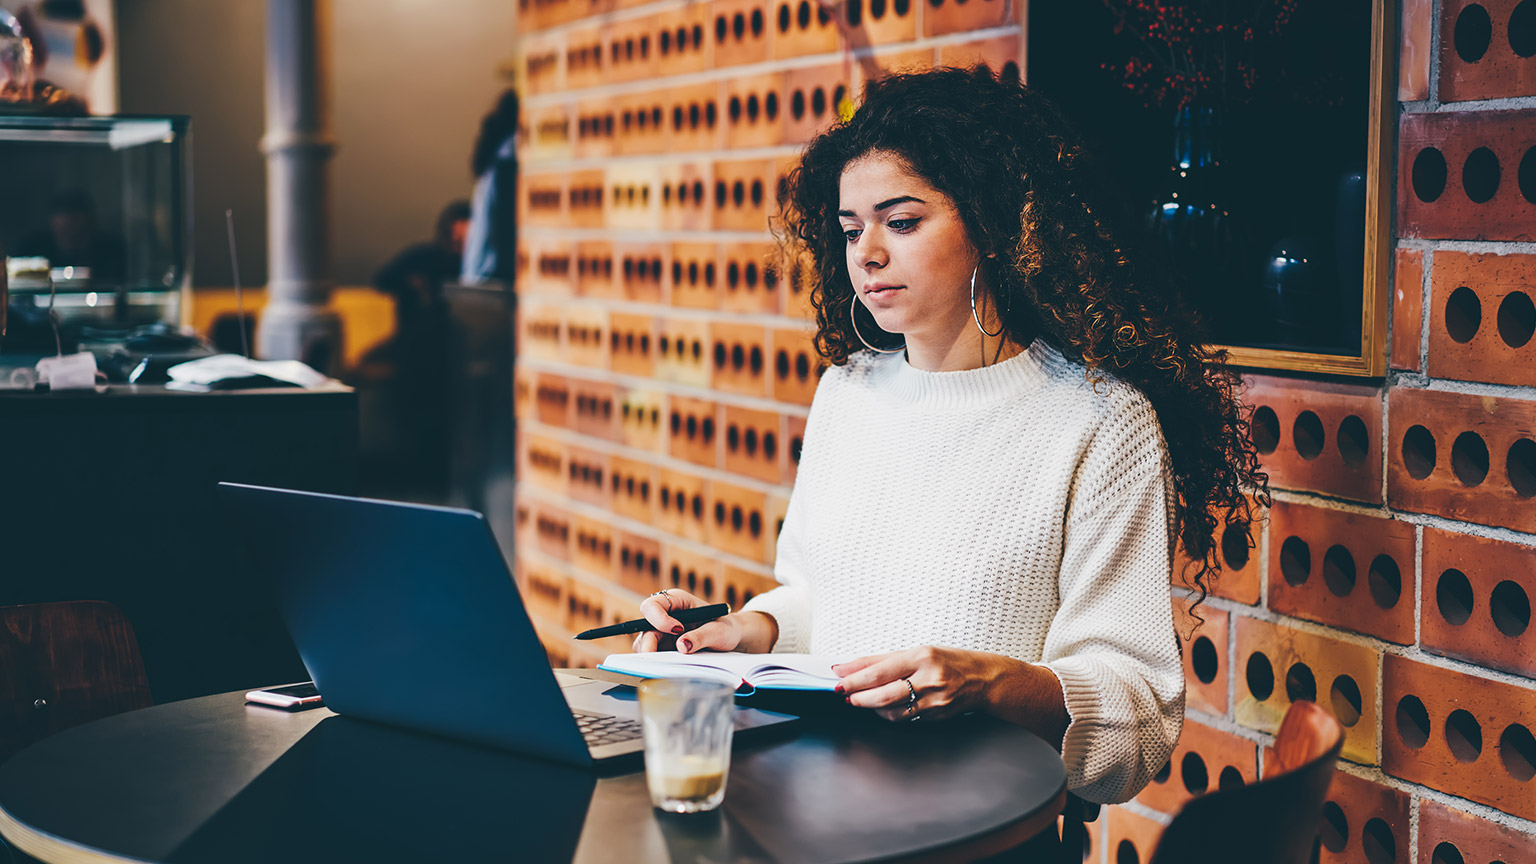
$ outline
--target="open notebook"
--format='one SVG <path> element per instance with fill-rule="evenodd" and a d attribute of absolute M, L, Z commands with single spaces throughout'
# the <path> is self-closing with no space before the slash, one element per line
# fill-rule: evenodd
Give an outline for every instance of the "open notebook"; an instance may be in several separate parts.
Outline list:
<path fill-rule="evenodd" d="M 688 677 L 719 681 L 735 685 L 744 696 L 759 688 L 774 689 L 831 691 L 840 679 L 830 668 L 834 665 L 853 658 L 832 657 L 796 653 L 754 654 L 735 652 L 703 652 L 692 654 L 665 651 L 659 652 L 609 655 L 597 668 L 604 670 L 649 678 L 672 677 Z"/>

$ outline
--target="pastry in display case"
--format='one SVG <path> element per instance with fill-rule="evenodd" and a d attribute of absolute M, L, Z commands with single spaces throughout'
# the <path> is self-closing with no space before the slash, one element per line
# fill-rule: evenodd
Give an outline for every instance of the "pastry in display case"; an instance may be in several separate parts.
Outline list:
<path fill-rule="evenodd" d="M 0 163 L 3 167 L 5 194 L 0 200 L 0 256 L 5 260 L 5 335 L 0 338 L 0 371 L 31 365 L 41 356 L 90 350 L 110 379 L 123 380 L 149 355 L 188 359 L 210 353 L 198 340 L 179 329 L 183 299 L 191 284 L 190 124 L 187 117 L 110 116 L 74 117 L 0 114 Z"/>

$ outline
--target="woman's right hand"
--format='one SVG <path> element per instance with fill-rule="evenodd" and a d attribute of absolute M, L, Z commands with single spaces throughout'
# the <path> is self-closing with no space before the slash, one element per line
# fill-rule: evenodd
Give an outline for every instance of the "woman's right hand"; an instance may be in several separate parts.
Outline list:
<path fill-rule="evenodd" d="M 688 629 L 669 614 L 675 610 L 708 605 L 706 601 L 682 589 L 672 588 L 650 595 L 641 602 L 639 609 L 655 630 L 637 634 L 633 643 L 634 652 L 652 652 L 662 650 L 676 650 L 682 653 L 693 653 L 701 650 L 762 652 L 771 649 L 772 640 L 777 634 L 777 627 L 768 616 L 757 613 L 733 613 Z M 768 627 L 772 628 L 766 647 L 756 647 L 755 643 L 761 643 Z"/>

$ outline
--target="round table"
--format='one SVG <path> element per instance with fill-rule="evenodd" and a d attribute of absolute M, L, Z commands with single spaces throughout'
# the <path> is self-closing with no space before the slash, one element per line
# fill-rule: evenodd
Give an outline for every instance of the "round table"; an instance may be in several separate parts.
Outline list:
<path fill-rule="evenodd" d="M 224 862 L 505 860 L 589 862 L 971 860 L 1007 849 L 1053 826 L 1065 800 L 1065 773 L 1058 753 L 1033 733 L 990 717 L 975 715 L 935 724 L 803 720 L 794 736 L 737 743 L 723 807 L 711 814 L 676 816 L 650 808 L 642 771 L 608 777 L 536 759 L 340 717 L 323 708 L 293 713 L 245 704 L 237 692 L 155 706 L 85 724 L 39 742 L 0 766 L 0 834 L 21 850 L 48 862 L 103 861 Z"/>

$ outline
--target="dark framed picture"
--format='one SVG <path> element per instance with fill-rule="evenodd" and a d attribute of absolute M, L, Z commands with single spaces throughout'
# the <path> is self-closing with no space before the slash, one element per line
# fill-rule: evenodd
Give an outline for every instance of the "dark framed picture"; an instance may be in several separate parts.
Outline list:
<path fill-rule="evenodd" d="M 1057 100 L 1108 170 L 1126 227 L 1169 275 L 1173 289 L 1197 310 L 1206 342 L 1227 348 L 1235 366 L 1362 376 L 1384 375 L 1390 270 L 1397 3 L 1386 0 L 1029 0 L 1026 82 Z"/>

